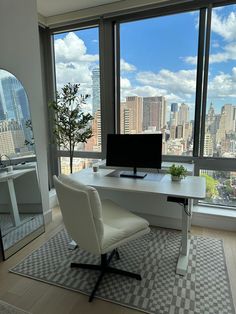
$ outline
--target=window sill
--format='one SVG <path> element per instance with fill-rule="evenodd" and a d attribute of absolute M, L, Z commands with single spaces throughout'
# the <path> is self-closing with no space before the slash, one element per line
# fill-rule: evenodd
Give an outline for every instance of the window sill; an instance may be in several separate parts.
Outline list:
<path fill-rule="evenodd" d="M 206 206 L 200 206 L 198 205 L 193 207 L 193 212 L 195 213 L 211 215 L 227 217 L 231 217 L 236 218 L 236 210 L 230 209 L 226 209 L 214 207 Z"/>

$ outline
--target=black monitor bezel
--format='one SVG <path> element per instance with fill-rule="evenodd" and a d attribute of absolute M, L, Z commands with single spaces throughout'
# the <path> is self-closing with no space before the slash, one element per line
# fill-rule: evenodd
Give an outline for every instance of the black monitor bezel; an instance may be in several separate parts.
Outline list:
<path fill-rule="evenodd" d="M 162 134 L 157 133 L 153 134 L 154 133 L 150 134 L 108 134 L 107 136 L 107 140 L 106 161 L 106 165 L 112 167 L 112 166 L 117 167 L 130 167 L 134 168 L 153 169 L 161 169 L 162 157 Z M 159 155 L 159 159 L 153 164 L 145 164 L 147 165 L 135 163 L 135 161 L 127 160 L 127 163 L 122 163 L 111 160 L 111 153 L 109 150 L 109 144 L 113 137 L 114 138 L 118 138 L 127 137 L 131 139 L 134 136 L 139 137 L 141 141 L 145 139 L 146 139 L 146 137 L 152 138 L 153 142 L 154 143 L 158 138 L 159 150 L 160 154 Z"/>

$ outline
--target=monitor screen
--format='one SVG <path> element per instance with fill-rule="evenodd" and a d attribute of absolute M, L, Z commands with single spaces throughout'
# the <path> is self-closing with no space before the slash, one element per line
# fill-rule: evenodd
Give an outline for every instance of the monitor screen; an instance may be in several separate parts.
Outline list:
<path fill-rule="evenodd" d="M 141 168 L 154 168 L 159 169 L 161 168 L 162 154 L 162 134 L 136 134 L 132 135 L 128 134 L 108 134 L 107 141 L 107 148 L 106 165 L 111 166 Z"/>

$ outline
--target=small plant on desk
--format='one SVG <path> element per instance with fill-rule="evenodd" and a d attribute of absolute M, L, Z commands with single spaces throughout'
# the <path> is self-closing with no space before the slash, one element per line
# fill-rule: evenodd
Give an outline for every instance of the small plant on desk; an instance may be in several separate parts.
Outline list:
<path fill-rule="evenodd" d="M 172 165 L 169 169 L 168 173 L 171 175 L 172 181 L 179 181 L 184 178 L 186 177 L 187 173 L 187 169 L 181 165 L 180 166 L 173 164 Z"/>

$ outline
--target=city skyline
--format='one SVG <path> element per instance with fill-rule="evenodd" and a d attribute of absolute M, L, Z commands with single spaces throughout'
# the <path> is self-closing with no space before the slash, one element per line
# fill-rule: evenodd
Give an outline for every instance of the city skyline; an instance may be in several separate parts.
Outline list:
<path fill-rule="evenodd" d="M 153 97 L 157 95 L 165 96 L 169 103 L 176 102 L 186 102 L 190 107 L 190 118 L 194 119 L 196 88 L 196 72 L 199 12 L 183 13 L 131 22 L 121 23 L 120 39 L 121 54 L 120 65 L 121 75 L 120 79 L 121 91 L 121 102 L 125 100 L 126 96 L 134 96 Z M 236 21 L 235 4 L 219 8 L 214 8 L 212 14 L 211 39 L 207 107 L 207 111 L 212 101 L 215 105 L 216 112 L 220 113 L 221 107 L 226 103 L 236 104 L 235 82 L 236 38 L 235 33 Z M 92 95 L 92 70 L 99 65 L 99 44 L 98 27 L 54 35 L 57 72 L 57 83 L 59 88 L 64 83 L 72 82 L 81 83 L 81 90 Z M 92 99 L 86 108 L 92 112 Z M 134 35 L 139 33 L 142 39 L 138 41 Z"/>
<path fill-rule="evenodd" d="M 24 156 L 34 153 L 34 149 L 33 145 L 26 145 L 32 142 L 32 128 L 26 124 L 31 120 L 28 101 L 27 96 L 23 87 L 19 80 L 15 76 L 8 72 L 4 70 L 0 70 L 0 152 L 1 156 L 6 155 L 11 158 L 13 157 Z"/>

